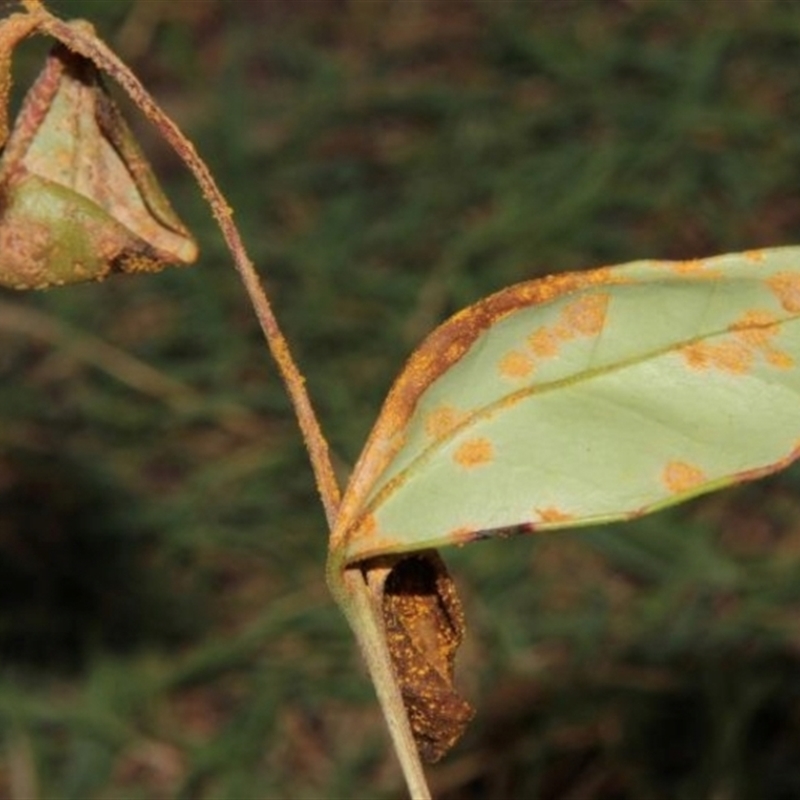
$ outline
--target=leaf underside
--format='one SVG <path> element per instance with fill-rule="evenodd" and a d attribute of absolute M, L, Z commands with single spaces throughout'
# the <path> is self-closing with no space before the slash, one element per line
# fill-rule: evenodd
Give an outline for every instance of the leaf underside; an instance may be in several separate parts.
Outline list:
<path fill-rule="evenodd" d="M 755 478 L 786 466 L 800 454 L 800 248 L 786 247 L 684 262 L 640 261 L 612 268 L 555 276 L 510 287 L 459 313 L 433 332 L 411 358 L 391 391 L 356 468 L 342 506 L 331 549 L 347 563 L 378 555 L 460 543 L 515 527 L 546 530 L 634 517 L 728 484 Z"/>

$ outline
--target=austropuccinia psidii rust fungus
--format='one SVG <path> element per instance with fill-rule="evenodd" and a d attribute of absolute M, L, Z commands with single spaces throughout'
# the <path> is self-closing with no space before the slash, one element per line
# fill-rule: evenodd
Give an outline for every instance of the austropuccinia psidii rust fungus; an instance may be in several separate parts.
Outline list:
<path fill-rule="evenodd" d="M 534 508 L 534 518 L 538 518 L 538 521 L 542 523 L 560 523 L 569 522 L 574 519 L 574 515 L 551 506 L 552 507 L 538 508 Z"/>
<path fill-rule="evenodd" d="M 800 274 L 793 272 L 776 272 L 766 279 L 766 283 L 779 299 L 784 309 L 789 312 L 800 312 Z"/>
<path fill-rule="evenodd" d="M 704 471 L 697 466 L 681 461 L 669 461 L 663 469 L 663 481 L 668 491 L 674 494 L 680 494 L 692 491 L 706 483 L 708 479 Z"/>
<path fill-rule="evenodd" d="M 494 449 L 491 441 L 482 437 L 468 439 L 459 445 L 453 455 L 455 461 L 461 468 L 470 469 L 490 463 L 494 456 Z"/>

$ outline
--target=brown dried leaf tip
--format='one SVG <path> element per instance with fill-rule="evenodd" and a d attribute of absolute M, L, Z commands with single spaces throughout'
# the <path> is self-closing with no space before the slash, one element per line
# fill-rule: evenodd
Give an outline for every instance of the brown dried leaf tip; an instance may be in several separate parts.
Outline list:
<path fill-rule="evenodd" d="M 436 762 L 457 742 L 475 712 L 458 693 L 453 685 L 455 653 L 463 638 L 465 627 L 464 614 L 454 585 L 442 560 L 435 551 L 425 551 L 402 559 L 393 567 L 385 580 L 382 603 L 386 640 L 416 743 L 421 756 L 427 762 Z"/>
<path fill-rule="evenodd" d="M 108 94 L 93 63 L 59 45 L 54 46 L 37 81 L 28 92 L 0 162 L 0 285 L 20 289 L 40 288 L 102 278 L 112 272 L 158 271 L 170 263 L 190 263 L 197 257 L 196 245 L 170 206 L 125 121 Z"/>

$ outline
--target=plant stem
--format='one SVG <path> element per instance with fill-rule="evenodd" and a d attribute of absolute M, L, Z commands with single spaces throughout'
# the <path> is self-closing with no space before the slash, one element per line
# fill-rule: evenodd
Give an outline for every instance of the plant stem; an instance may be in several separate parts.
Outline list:
<path fill-rule="evenodd" d="M 310 458 L 317 486 L 330 528 L 334 527 L 340 500 L 340 492 L 333 470 L 327 444 L 305 387 L 305 382 L 291 354 L 288 343 L 280 328 L 268 298 L 233 220 L 233 213 L 207 166 L 197 153 L 193 145 L 159 106 L 127 66 L 98 38 L 86 22 L 68 23 L 53 16 L 43 8 L 35 5 L 30 14 L 39 18 L 38 31 L 51 35 L 72 50 L 89 59 L 100 69 L 108 73 L 128 94 L 134 103 L 157 128 L 195 177 L 218 224 L 253 307 L 293 406 Z"/>
<path fill-rule="evenodd" d="M 11 62 L 13 50 L 20 41 L 33 33 L 38 26 L 41 15 L 41 10 L 37 9 L 36 13 L 16 13 L 3 19 L 2 30 L 0 30 L 0 147 L 4 146 L 8 137 L 9 130 L 8 117 L 8 103 L 12 82 Z M 26 9 L 31 10 L 26 1 Z M 27 0 L 32 3 L 36 0 Z"/>
<path fill-rule="evenodd" d="M 328 573 L 328 585 L 351 626 L 369 670 L 392 740 L 412 800 L 431 800 L 431 796 L 410 726 L 407 714 L 387 646 L 380 606 L 385 579 L 391 567 L 379 567 L 363 570 L 357 566 L 343 570 L 331 564 Z"/>

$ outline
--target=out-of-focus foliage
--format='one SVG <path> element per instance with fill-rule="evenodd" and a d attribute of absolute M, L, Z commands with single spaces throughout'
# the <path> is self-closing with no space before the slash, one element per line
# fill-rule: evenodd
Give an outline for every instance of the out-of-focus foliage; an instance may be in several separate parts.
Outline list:
<path fill-rule="evenodd" d="M 712 14 L 680 0 L 581 3 L 237 0 L 53 1 L 55 13 L 90 17 L 187 131 L 218 174 L 306 373 L 344 475 L 353 462 L 392 378 L 421 337 L 449 313 L 504 285 L 543 274 L 647 257 L 682 258 L 800 241 L 800 7 L 775 0 L 729 3 Z M 324 588 L 325 527 L 299 437 L 248 306 L 200 198 L 174 158 L 143 123 L 143 144 L 172 201 L 201 244 L 199 267 L 31 296 L 0 294 L 0 794 L 12 797 L 395 797 L 404 790 L 358 655 Z M 800 794 L 800 651 L 800 480 L 794 471 L 625 526 L 474 545 L 447 556 L 464 598 L 471 630 L 460 673 L 479 714 L 461 747 L 430 774 L 440 798 L 792 798 Z M 34 40 L 21 51 L 17 72 L 20 94 L 49 46 Z"/>

